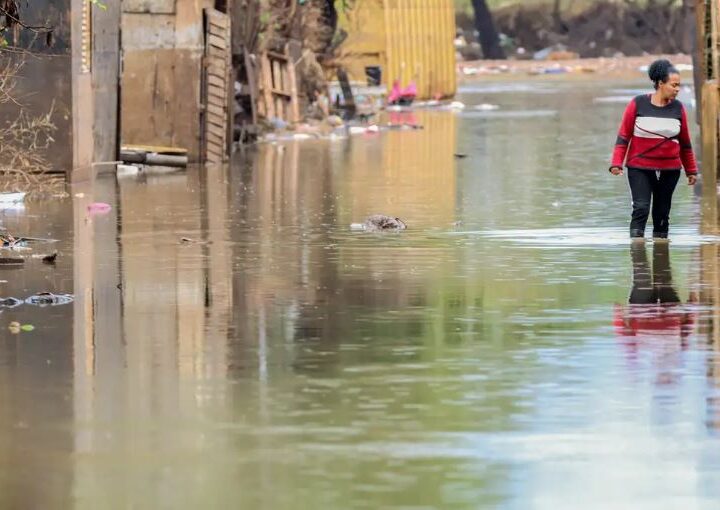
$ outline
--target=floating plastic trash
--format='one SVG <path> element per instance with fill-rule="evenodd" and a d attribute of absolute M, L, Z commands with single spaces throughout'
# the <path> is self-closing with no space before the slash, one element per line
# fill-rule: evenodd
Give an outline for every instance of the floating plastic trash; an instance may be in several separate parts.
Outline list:
<path fill-rule="evenodd" d="M 10 297 L 6 298 L 0 298 L 0 308 L 14 308 L 24 303 L 25 302 L 21 300 L 13 297 Z"/>
<path fill-rule="evenodd" d="M 30 297 L 25 300 L 26 304 L 44 307 L 45 306 L 54 306 L 68 304 L 73 302 L 74 296 L 67 294 L 62 294 L 58 295 L 47 292 L 42 292 Z"/>
<path fill-rule="evenodd" d="M 90 214 L 105 214 L 109 213 L 112 208 L 109 204 L 97 202 L 88 205 L 87 209 Z"/>
<path fill-rule="evenodd" d="M 500 106 L 491 104 L 483 103 L 484 104 L 479 104 L 474 106 L 473 108 L 474 110 L 485 111 L 491 111 L 498 110 Z"/>
<path fill-rule="evenodd" d="M 0 193 L 0 205 L 11 204 L 15 204 L 24 202 L 25 197 L 27 193 L 21 192 L 16 193 Z"/>

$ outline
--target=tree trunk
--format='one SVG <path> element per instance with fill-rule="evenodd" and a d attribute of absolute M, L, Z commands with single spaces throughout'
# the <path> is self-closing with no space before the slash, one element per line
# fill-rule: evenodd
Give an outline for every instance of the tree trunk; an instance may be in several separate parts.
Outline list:
<path fill-rule="evenodd" d="M 554 3 L 552 15 L 555 27 L 555 31 L 559 34 L 566 34 L 569 30 L 567 26 L 562 18 L 561 13 L 561 0 L 554 0 Z"/>
<path fill-rule="evenodd" d="M 492 16 L 485 0 L 472 0 L 475 17 L 475 24 L 476 28 L 479 33 L 479 40 L 483 53 L 484 59 L 505 59 L 506 57 L 504 52 L 500 45 L 498 34 Z"/>

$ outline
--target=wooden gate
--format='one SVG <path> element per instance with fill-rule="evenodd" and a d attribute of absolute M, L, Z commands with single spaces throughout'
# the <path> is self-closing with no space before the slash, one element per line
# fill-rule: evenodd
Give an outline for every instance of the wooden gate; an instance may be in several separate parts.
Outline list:
<path fill-rule="evenodd" d="M 214 9 L 205 9 L 205 55 L 202 93 L 203 101 L 202 138 L 204 160 L 209 163 L 219 163 L 227 160 L 230 152 L 230 144 L 232 139 L 230 133 L 233 90 L 231 54 L 231 25 L 229 16 Z"/>

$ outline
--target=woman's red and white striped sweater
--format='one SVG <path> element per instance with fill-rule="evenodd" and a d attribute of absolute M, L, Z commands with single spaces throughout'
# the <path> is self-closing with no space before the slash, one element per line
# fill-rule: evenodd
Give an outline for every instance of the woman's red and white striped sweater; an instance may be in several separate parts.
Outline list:
<path fill-rule="evenodd" d="M 672 100 L 668 105 L 661 107 L 653 105 L 650 99 L 650 94 L 635 97 L 626 107 L 613 153 L 611 166 L 621 167 L 624 163 L 629 168 L 649 170 L 678 170 L 684 167 L 686 174 L 697 174 L 697 167 L 692 147 L 685 108 L 679 100 Z"/>

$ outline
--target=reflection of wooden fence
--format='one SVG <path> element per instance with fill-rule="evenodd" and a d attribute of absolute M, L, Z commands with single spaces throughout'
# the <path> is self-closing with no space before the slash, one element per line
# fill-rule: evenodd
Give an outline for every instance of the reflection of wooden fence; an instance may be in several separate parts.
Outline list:
<path fill-rule="evenodd" d="M 298 103 L 296 77 L 294 64 L 286 49 L 284 53 L 266 52 L 261 55 L 261 72 L 260 87 L 263 100 L 260 104 L 259 113 L 267 118 L 275 117 L 291 123 L 298 122 L 300 117 Z"/>
<path fill-rule="evenodd" d="M 718 86 L 720 75 L 720 52 L 718 34 L 720 27 L 720 8 L 716 0 L 696 0 L 695 6 L 697 33 L 697 53 L 695 57 L 695 71 L 694 76 L 698 99 L 698 117 L 701 124 L 702 140 L 702 154 L 703 164 L 702 168 L 704 192 L 714 195 L 717 191 L 717 174 L 720 139 L 719 119 L 720 113 L 720 90 Z"/>
<path fill-rule="evenodd" d="M 230 18 L 226 15 L 213 9 L 205 9 L 206 18 L 205 59 L 203 86 L 204 120 L 202 125 L 203 131 L 204 160 L 211 163 L 221 162 L 227 159 L 230 149 L 229 123 L 230 119 L 230 101 L 232 96 L 231 63 L 231 35 Z"/>

